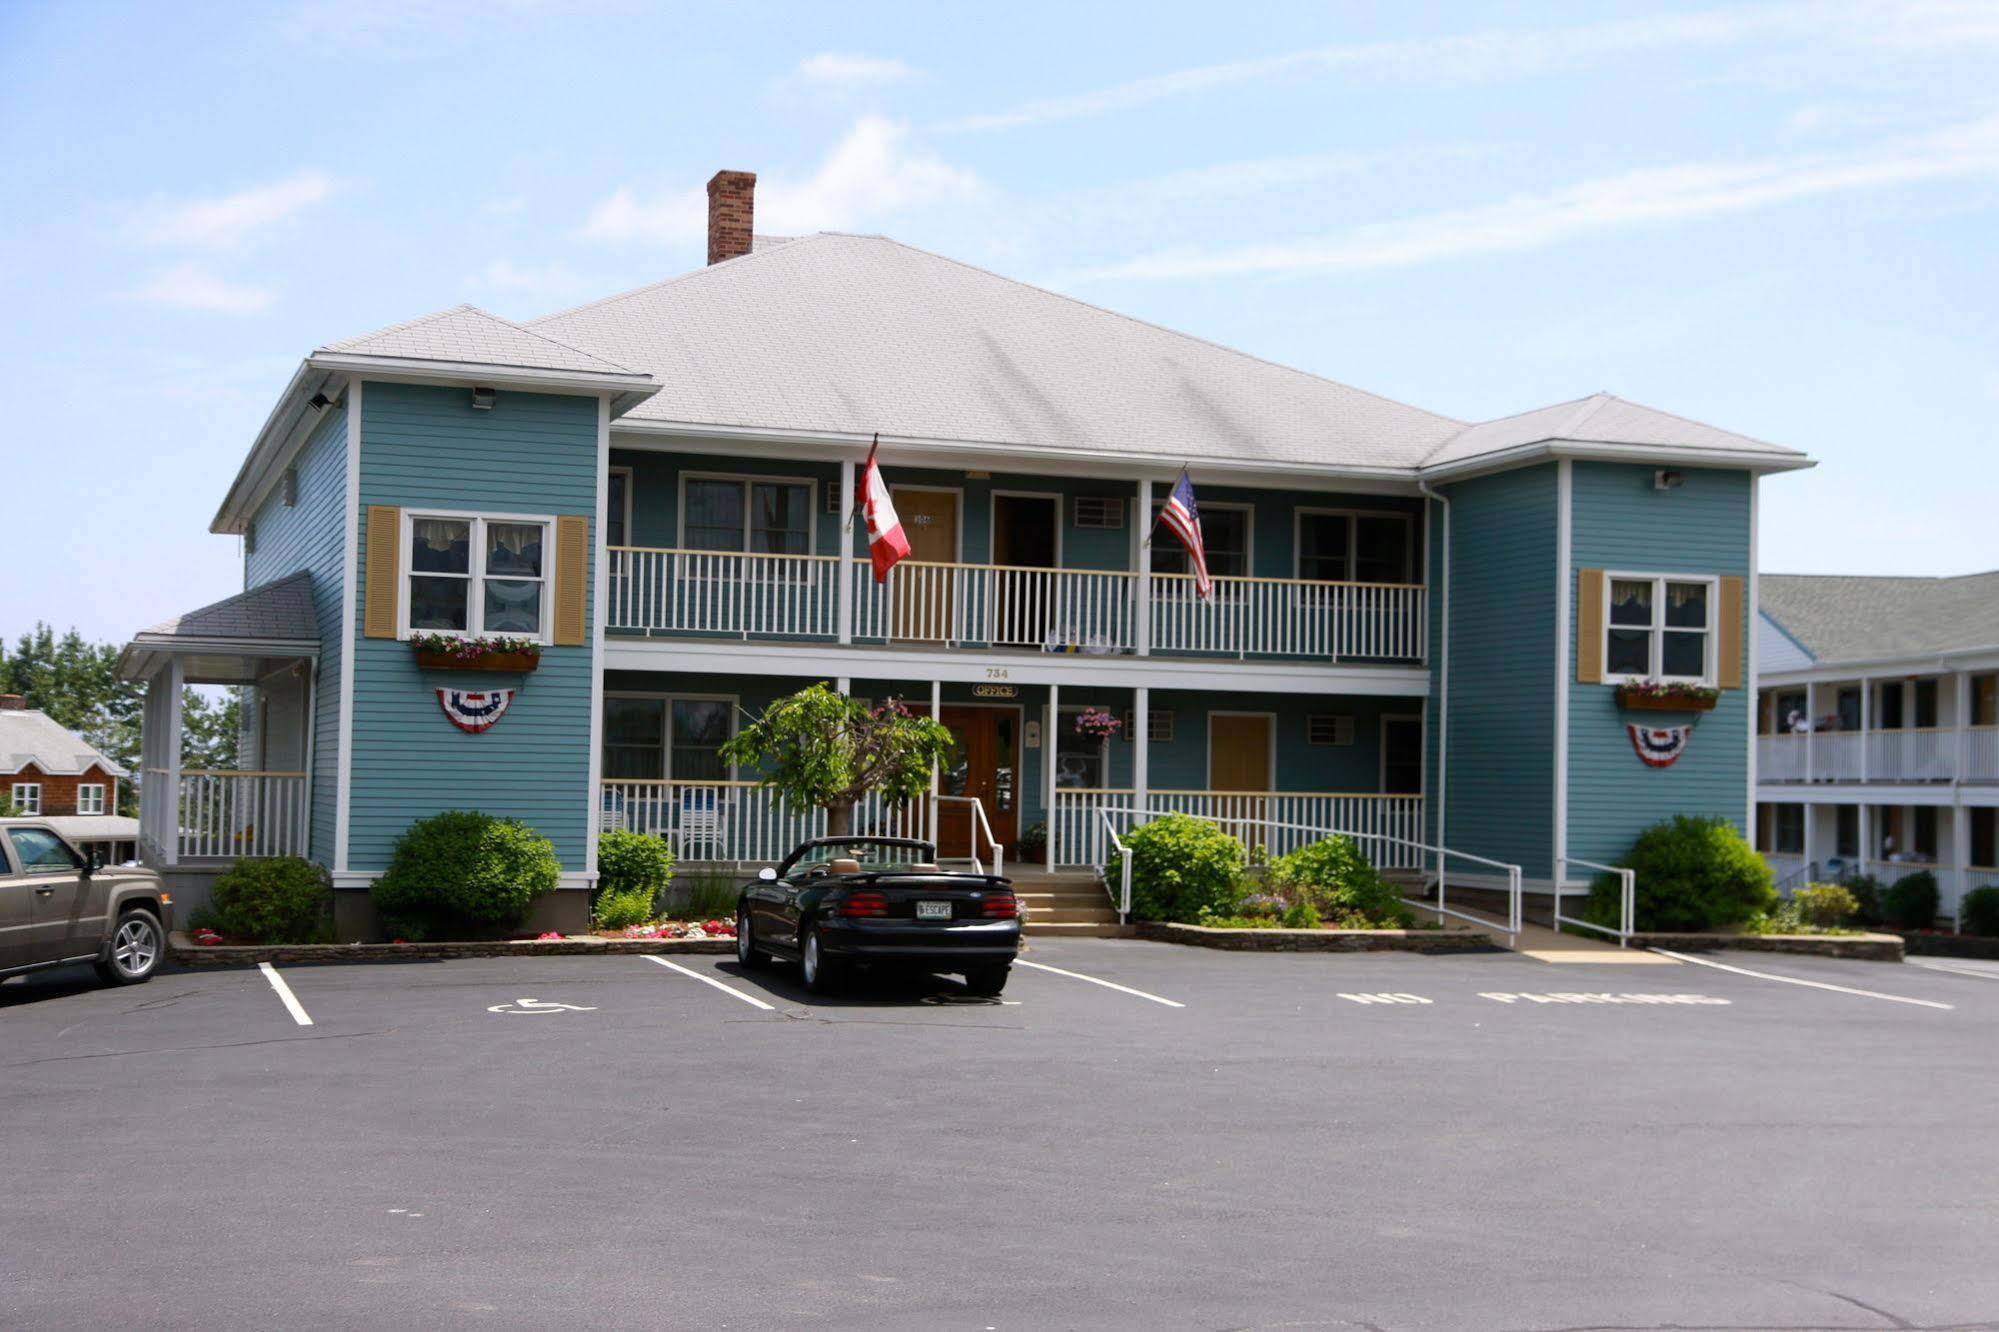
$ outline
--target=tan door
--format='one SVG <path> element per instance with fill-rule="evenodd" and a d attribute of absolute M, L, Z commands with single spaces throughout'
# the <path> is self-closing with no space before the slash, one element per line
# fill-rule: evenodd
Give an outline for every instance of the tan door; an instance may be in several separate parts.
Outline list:
<path fill-rule="evenodd" d="M 1271 791 L 1272 719 L 1264 715 L 1211 714 L 1209 721 L 1209 784 L 1211 791 L 1227 793 L 1262 792 Z M 1222 820 L 1262 820 L 1267 818 L 1266 801 L 1238 794 L 1217 798 L 1215 816 Z M 1266 840 L 1257 830 L 1245 828 L 1236 832 L 1246 844 Z"/>
<path fill-rule="evenodd" d="M 957 496 L 951 492 L 893 487 L 892 498 L 910 548 L 910 554 L 891 574 L 892 637 L 907 641 L 955 641 L 953 580 L 958 552 Z"/>

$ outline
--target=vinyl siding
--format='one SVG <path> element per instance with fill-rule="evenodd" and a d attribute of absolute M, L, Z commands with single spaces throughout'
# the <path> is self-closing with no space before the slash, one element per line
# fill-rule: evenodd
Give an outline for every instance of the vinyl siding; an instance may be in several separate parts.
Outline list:
<path fill-rule="evenodd" d="M 1546 878 L 1551 872 L 1553 765 L 1557 478 L 1554 464 L 1543 464 L 1470 480 L 1448 488 L 1452 528 L 1448 804 L 1443 842 L 1455 850 L 1521 865 L 1527 878 Z M 1435 560 L 1442 562 L 1441 541 L 1434 543 Z"/>
<path fill-rule="evenodd" d="M 1748 798 L 1748 715 L 1754 687 L 1725 690 L 1715 710 L 1703 714 L 1623 713 L 1616 705 L 1613 686 L 1570 684 L 1569 793 L 1569 850 L 1573 855 L 1613 864 L 1643 829 L 1676 813 L 1724 817 L 1742 827 Z M 1749 576 L 1752 487 L 1747 472 L 1685 468 L 1681 487 L 1666 491 L 1654 490 L 1650 466 L 1576 461 L 1573 465 L 1572 567 L 1668 574 Z M 1625 724 L 1676 725 L 1689 720 L 1696 725 L 1687 750 L 1670 768 L 1648 769 L 1633 752 Z M 1573 680 L 1574 642 L 1568 665 Z"/>
<path fill-rule="evenodd" d="M 591 688 L 594 661 L 591 647 L 544 647 L 539 670 L 526 676 L 419 671 L 406 643 L 359 637 L 366 606 L 357 604 L 353 758 L 348 867 L 354 872 L 385 868 L 395 840 L 416 818 L 459 807 L 519 818 L 553 841 L 565 872 L 582 872 L 586 858 Z M 596 514 L 597 399 L 502 390 L 492 410 L 473 410 L 468 390 L 369 382 L 362 393 L 361 538 L 365 550 L 368 505 L 559 516 Z M 434 689 L 519 688 L 510 712 L 489 731 L 471 735 L 455 728 L 441 712 Z"/>
<path fill-rule="evenodd" d="M 296 503 L 284 505 L 282 485 L 276 487 L 254 515 L 255 549 L 245 556 L 245 590 L 256 588 L 305 569 L 309 574 L 320 647 L 313 720 L 309 857 L 330 867 L 335 856 L 340 688 L 342 661 L 341 607 L 343 598 L 347 445 L 347 413 L 345 404 L 327 409 L 323 419 L 293 463 L 297 475 Z"/>

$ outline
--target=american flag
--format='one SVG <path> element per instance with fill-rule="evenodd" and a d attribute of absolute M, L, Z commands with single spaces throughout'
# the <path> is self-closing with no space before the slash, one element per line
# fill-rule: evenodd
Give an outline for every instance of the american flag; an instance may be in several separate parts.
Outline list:
<path fill-rule="evenodd" d="M 1163 508 L 1160 519 L 1178 538 L 1187 550 L 1195 577 L 1197 595 L 1204 600 L 1211 599 L 1213 587 L 1207 566 L 1203 536 L 1193 487 L 1188 471 L 1184 468 Z"/>

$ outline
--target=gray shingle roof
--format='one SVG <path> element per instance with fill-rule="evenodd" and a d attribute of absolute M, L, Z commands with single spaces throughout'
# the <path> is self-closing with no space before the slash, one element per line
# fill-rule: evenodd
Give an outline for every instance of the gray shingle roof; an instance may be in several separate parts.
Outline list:
<path fill-rule="evenodd" d="M 527 327 L 652 374 L 666 387 L 624 418 L 745 428 L 976 442 L 1085 451 L 1390 467 L 1411 467 L 1459 430 L 1463 423 L 1031 286 L 881 237 L 823 233 L 757 251 L 656 285 L 532 321 Z"/>
<path fill-rule="evenodd" d="M 169 619 L 140 632 L 138 640 L 173 639 L 267 641 L 317 641 L 320 634 L 312 601 L 310 573 L 302 570 L 284 578 Z"/>
<path fill-rule="evenodd" d="M 455 307 L 321 347 L 318 352 L 588 373 L 631 374 L 628 368 L 566 344 L 546 334 L 533 331 L 466 303 Z"/>
<path fill-rule="evenodd" d="M 1764 574 L 1758 580 L 1760 608 L 1813 655 L 1820 664 L 1879 661 L 1999 646 L 1999 571 L 1948 578 L 1872 577 Z"/>
<path fill-rule="evenodd" d="M 122 778 L 129 775 L 127 771 L 81 738 L 38 710 L 0 710 L 0 773 L 13 774 L 32 764 L 45 774 L 71 776 L 81 774 L 96 764 L 110 774 Z"/>
<path fill-rule="evenodd" d="M 1424 460 L 1426 466 L 1436 466 L 1541 443 L 1609 444 L 1770 455 L 1774 458 L 1797 458 L 1797 452 L 1599 392 L 1589 397 L 1471 426 L 1451 438 Z"/>

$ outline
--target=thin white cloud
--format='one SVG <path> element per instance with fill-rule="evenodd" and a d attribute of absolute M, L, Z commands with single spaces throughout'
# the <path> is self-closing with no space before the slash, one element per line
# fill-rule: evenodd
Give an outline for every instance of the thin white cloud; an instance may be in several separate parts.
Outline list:
<path fill-rule="evenodd" d="M 127 294 L 128 299 L 143 303 L 185 310 L 240 315 L 257 314 L 269 305 L 275 294 L 269 289 L 229 282 L 192 263 L 182 263 L 157 274 L 145 284 Z"/>
<path fill-rule="evenodd" d="M 1003 129 L 1099 115 L 1219 89 L 1274 79 L 1332 72 L 1367 73 L 1431 82 L 1527 78 L 1586 67 L 1612 58 L 1650 51 L 1731 46 L 1762 37 L 1820 41 L 1898 55 L 1946 54 L 1999 45 L 1999 6 L 1984 0 L 1793 0 L 1783 3 L 1618 20 L 1559 29 L 1519 32 L 1496 31 L 1435 38 L 1332 45 L 1173 71 L 1079 93 L 1036 100 L 1004 111 L 968 116 L 939 126 L 948 132 Z"/>
<path fill-rule="evenodd" d="M 1081 279 L 1157 279 L 1262 274 L 1330 273 L 1390 268 L 1476 255 L 1536 249 L 1591 233 L 1747 212 L 1814 197 L 1952 179 L 1999 178 L 1999 114 L 1923 136 L 1895 141 L 1860 153 L 1693 163 L 1633 170 L 1544 192 L 1523 194 L 1479 206 L 1354 227 L 1320 237 L 1215 248 L 1177 247 L 1082 271 Z"/>
<path fill-rule="evenodd" d="M 823 230 L 859 230 L 930 206 L 979 198 L 986 190 L 980 178 L 908 143 L 908 126 L 872 114 L 859 118 L 809 177 L 797 179 L 773 172 L 758 179 L 754 220 L 759 233 L 794 234 Z M 694 244 L 706 236 L 706 188 L 696 187 L 643 197 L 629 187 L 621 187 L 592 210 L 582 229 L 590 239 L 681 245 Z"/>
<path fill-rule="evenodd" d="M 876 57 L 861 54 L 828 51 L 815 54 L 800 61 L 794 77 L 809 84 L 842 89 L 880 86 L 913 78 L 917 71 L 900 59 Z"/>
<path fill-rule="evenodd" d="M 223 196 L 177 201 L 156 197 L 138 208 L 125 225 L 126 238 L 141 245 L 195 248 L 226 248 L 236 245 L 255 232 L 329 199 L 338 187 L 334 177 L 321 169 L 305 169 L 278 180 Z"/>
<path fill-rule="evenodd" d="M 572 294 L 584 289 L 584 279 L 564 265 L 557 263 L 541 266 L 522 266 L 505 259 L 496 259 L 467 279 L 468 285 L 494 292 L 557 296 Z"/>

